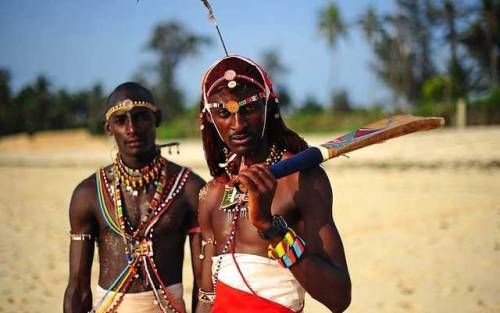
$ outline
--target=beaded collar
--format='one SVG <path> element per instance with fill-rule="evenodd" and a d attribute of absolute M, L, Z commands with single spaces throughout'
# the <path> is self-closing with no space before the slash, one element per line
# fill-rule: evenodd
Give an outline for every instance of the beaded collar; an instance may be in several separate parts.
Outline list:
<path fill-rule="evenodd" d="M 130 193 L 134 196 L 138 195 L 140 188 L 145 190 L 148 185 L 153 183 L 157 184 L 158 180 L 160 179 L 160 175 L 163 168 L 166 168 L 167 160 L 158 154 L 149 164 L 139 169 L 132 169 L 125 164 L 119 154 L 117 154 L 114 165 L 115 170 L 114 171 L 118 178 L 121 184 L 125 186 L 126 191 Z"/>

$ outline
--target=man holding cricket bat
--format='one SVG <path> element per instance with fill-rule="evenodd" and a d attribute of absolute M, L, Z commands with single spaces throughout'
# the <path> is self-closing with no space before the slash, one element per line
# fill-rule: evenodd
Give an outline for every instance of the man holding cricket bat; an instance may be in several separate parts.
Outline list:
<path fill-rule="evenodd" d="M 301 312 L 303 308 L 305 291 L 334 312 L 342 312 L 349 306 L 351 295 L 351 284 L 341 238 L 334 223 L 332 215 L 332 191 L 328 178 L 323 169 L 317 166 L 276 180 L 268 169 L 270 165 L 307 149 L 307 143 L 294 132 L 286 127 L 280 115 L 277 95 L 273 93 L 272 86 L 264 70 L 250 59 L 235 55 L 230 55 L 220 60 L 207 70 L 202 81 L 202 101 L 200 109 L 200 124 L 207 163 L 213 178 L 200 192 L 199 219 L 203 237 L 200 258 L 203 264 L 197 312 Z"/>

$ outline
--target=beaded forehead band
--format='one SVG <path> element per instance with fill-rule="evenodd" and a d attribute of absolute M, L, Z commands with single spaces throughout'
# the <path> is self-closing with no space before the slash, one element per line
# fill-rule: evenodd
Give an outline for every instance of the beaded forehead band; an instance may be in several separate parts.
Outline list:
<path fill-rule="evenodd" d="M 108 121 L 112 114 L 113 114 L 119 111 L 127 111 L 131 110 L 135 108 L 146 108 L 154 112 L 158 111 L 158 109 L 155 105 L 150 103 L 146 101 L 132 101 L 131 99 L 127 99 L 120 102 L 113 106 L 106 112 L 105 117 L 106 121 Z"/>
<path fill-rule="evenodd" d="M 239 101 L 236 101 L 232 100 L 225 103 L 207 103 L 205 106 L 206 109 L 217 108 L 224 108 L 233 114 L 238 112 L 240 108 L 241 107 L 256 101 L 260 99 L 265 98 L 265 94 L 266 93 L 262 92 L 244 99 Z"/>

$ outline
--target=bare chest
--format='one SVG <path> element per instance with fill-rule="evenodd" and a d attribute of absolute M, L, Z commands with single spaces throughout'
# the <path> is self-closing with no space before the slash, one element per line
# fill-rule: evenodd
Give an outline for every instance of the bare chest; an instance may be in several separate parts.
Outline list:
<path fill-rule="evenodd" d="M 212 210 L 211 218 L 219 253 L 221 253 L 224 247 L 231 239 L 237 242 L 240 252 L 245 252 L 259 254 L 267 249 L 268 243 L 259 236 L 257 230 L 249 221 L 245 213 L 248 208 L 240 208 L 238 213 L 234 210 L 224 210 L 222 205 L 220 205 Z M 278 188 L 272 203 L 271 211 L 272 215 L 282 215 L 290 225 L 295 225 L 301 220 L 295 207 L 292 193 L 284 189 Z M 219 204 L 222 203 L 224 189 L 218 191 Z M 239 214 L 237 220 L 235 220 L 235 214 Z M 234 228 L 234 235 L 231 234 Z"/>
<path fill-rule="evenodd" d="M 134 234 L 139 237 L 144 236 L 150 231 L 154 231 L 155 234 L 164 235 L 169 233 L 182 231 L 186 224 L 188 208 L 182 193 L 178 194 L 176 197 L 169 201 L 161 201 L 155 204 L 154 198 L 155 190 L 133 196 L 124 192 L 117 201 L 116 197 L 111 197 L 101 204 L 98 211 L 98 217 L 100 232 L 104 233 L 108 230 L 116 233 L 127 232 L 129 235 Z"/>

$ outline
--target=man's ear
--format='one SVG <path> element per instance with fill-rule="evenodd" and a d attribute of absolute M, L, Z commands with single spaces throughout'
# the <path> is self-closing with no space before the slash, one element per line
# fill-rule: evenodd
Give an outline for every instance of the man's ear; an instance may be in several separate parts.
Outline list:
<path fill-rule="evenodd" d="M 211 115 L 208 111 L 204 113 L 206 115 L 206 119 L 209 123 L 213 124 L 214 123 Z"/>
<path fill-rule="evenodd" d="M 159 109 L 158 111 L 154 112 L 155 120 L 155 126 L 158 127 L 160 126 L 162 117 L 162 113 Z"/>
<path fill-rule="evenodd" d="M 112 136 L 113 135 L 111 129 L 109 122 L 110 121 L 103 121 L 103 127 L 106 132 L 109 136 Z"/>

